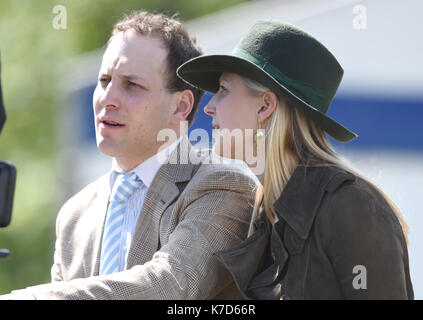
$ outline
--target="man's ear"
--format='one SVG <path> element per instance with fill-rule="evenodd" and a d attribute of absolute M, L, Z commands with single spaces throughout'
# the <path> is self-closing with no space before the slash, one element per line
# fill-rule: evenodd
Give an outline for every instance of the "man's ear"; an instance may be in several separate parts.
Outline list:
<path fill-rule="evenodd" d="M 187 89 L 187 90 L 180 92 L 176 99 L 176 107 L 172 116 L 172 123 L 175 124 L 179 125 L 180 122 L 185 120 L 188 116 L 192 110 L 194 102 L 194 96 L 192 92 L 192 91 Z"/>
<path fill-rule="evenodd" d="M 266 122 L 271 116 L 276 109 L 279 103 L 279 99 L 277 95 L 273 92 L 272 91 L 268 91 L 263 95 L 261 103 L 263 103 L 262 104 L 257 113 L 258 115 L 258 120 L 261 124 L 262 123 Z"/>

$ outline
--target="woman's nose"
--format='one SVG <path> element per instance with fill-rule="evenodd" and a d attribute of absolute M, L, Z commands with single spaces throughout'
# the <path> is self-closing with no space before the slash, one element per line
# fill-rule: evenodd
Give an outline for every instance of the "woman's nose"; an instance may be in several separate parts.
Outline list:
<path fill-rule="evenodd" d="M 204 108 L 204 112 L 208 115 L 212 117 L 215 115 L 215 110 L 216 110 L 214 106 L 209 102 Z"/>

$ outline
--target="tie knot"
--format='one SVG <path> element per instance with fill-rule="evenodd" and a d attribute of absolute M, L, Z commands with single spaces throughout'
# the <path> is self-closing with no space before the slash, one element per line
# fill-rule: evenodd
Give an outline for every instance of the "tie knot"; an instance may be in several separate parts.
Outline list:
<path fill-rule="evenodd" d="M 119 173 L 115 182 L 112 192 L 111 197 L 111 201 L 115 201 L 124 202 L 128 201 L 131 196 L 144 184 L 138 177 L 135 173 Z"/>

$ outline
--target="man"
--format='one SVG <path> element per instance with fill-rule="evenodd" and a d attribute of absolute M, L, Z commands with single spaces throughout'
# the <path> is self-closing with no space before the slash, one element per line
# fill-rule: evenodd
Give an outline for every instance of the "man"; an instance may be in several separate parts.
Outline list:
<path fill-rule="evenodd" d="M 230 276 L 215 258 L 214 252 L 234 246 L 246 237 L 254 196 L 255 182 L 248 172 L 234 166 L 201 162 L 193 163 L 191 156 L 181 156 L 186 152 L 190 155 L 195 152 L 185 135 L 180 135 L 164 147 L 158 136 L 166 128 L 178 133 L 181 121 L 192 121 L 202 93 L 176 78 L 176 67 L 200 53 L 181 24 L 177 21 L 164 15 L 139 12 L 125 18 L 115 26 L 104 55 L 93 99 L 97 144 L 101 152 L 113 158 L 112 172 L 91 183 L 67 202 L 59 212 L 56 225 L 56 243 L 51 283 L 12 292 L 9 298 L 62 299 L 183 299 L 238 298 L 238 292 Z M 189 159 L 187 164 L 169 162 L 162 165 L 158 158 Z M 201 155 L 203 160 L 212 155 Z"/>

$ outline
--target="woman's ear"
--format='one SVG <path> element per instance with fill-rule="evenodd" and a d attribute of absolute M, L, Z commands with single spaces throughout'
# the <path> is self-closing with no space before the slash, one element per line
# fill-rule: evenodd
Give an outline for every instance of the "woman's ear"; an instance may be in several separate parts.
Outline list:
<path fill-rule="evenodd" d="M 262 106 L 259 108 L 258 113 L 258 120 L 261 124 L 262 123 L 266 122 L 271 116 L 276 109 L 279 103 L 279 99 L 277 95 L 273 92 L 272 91 L 268 91 L 263 95 L 262 100 Z"/>
<path fill-rule="evenodd" d="M 172 123 L 175 124 L 179 125 L 180 122 L 185 120 L 188 116 L 192 110 L 194 102 L 194 96 L 192 92 L 192 91 L 187 89 L 181 92 L 180 93 L 177 98 L 176 103 L 176 107 L 172 116 Z"/>

